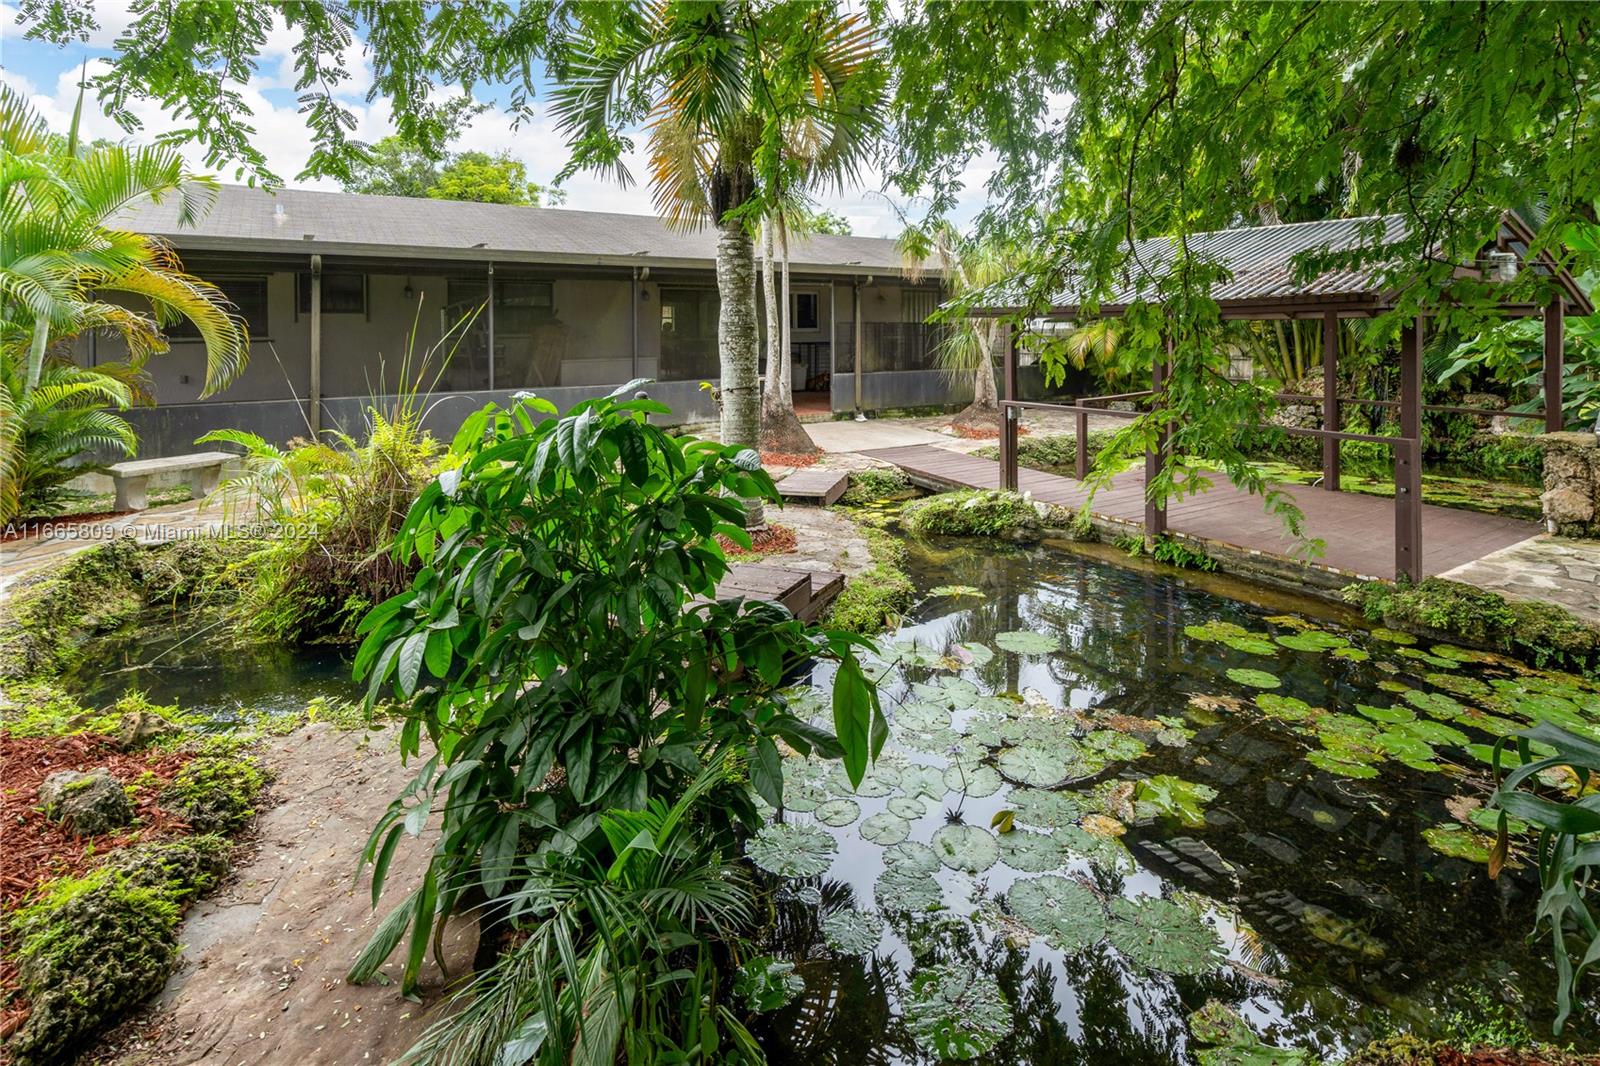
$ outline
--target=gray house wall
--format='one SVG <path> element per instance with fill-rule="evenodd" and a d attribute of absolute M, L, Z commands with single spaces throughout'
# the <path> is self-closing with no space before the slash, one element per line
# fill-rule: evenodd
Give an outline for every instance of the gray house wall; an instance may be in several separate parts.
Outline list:
<path fill-rule="evenodd" d="M 435 368 L 448 348 L 457 352 L 442 377 L 424 376 L 440 390 L 426 400 L 429 429 L 448 437 L 463 417 L 490 400 L 506 404 L 516 390 L 531 389 L 565 409 L 635 377 L 656 378 L 662 370 L 662 288 L 715 289 L 714 272 L 677 270 L 636 280 L 625 272 L 562 277 L 563 267 L 496 266 L 496 287 L 519 281 L 549 281 L 551 306 L 538 327 L 537 343 L 497 330 L 494 389 L 487 386 L 487 310 L 471 325 L 483 336 L 475 342 L 461 331 L 449 336 L 451 281 L 486 287 L 489 263 L 346 263 L 324 256 L 323 275 L 361 273 L 366 279 L 365 311 L 321 313 L 321 423 L 324 428 L 359 432 L 374 397 L 388 397 L 399 386 L 402 365 L 411 349 L 413 381 L 422 355 L 433 348 Z M 200 341 L 180 338 L 147 365 L 157 406 L 125 412 L 141 439 L 141 458 L 195 451 L 195 439 L 214 428 L 242 428 L 279 444 L 308 434 L 311 394 L 311 315 L 299 309 L 300 275 L 309 270 L 311 258 L 219 256 L 213 251 L 186 266 L 225 287 L 240 278 L 267 278 L 267 329 L 252 337 L 247 367 L 222 393 L 203 399 L 204 349 Z M 793 351 L 807 353 L 811 363 L 793 370 L 797 392 L 817 370 L 831 374 L 831 408 L 838 413 L 855 409 L 850 373 L 836 370 L 834 361 L 853 362 L 855 301 L 850 280 L 797 272 L 791 277 L 791 294 L 814 293 L 819 301 L 816 327 L 792 330 Z M 867 374 L 863 399 L 866 410 L 967 402 L 971 386 L 927 369 Z M 711 421 L 718 414 L 699 377 L 652 384 L 649 393 L 674 408 L 673 423 Z M 863 327 L 901 321 L 903 284 L 878 280 L 859 288 Z M 102 339 L 78 344 L 78 357 L 86 363 L 119 359 L 118 345 Z M 537 346 L 559 369 L 552 385 L 527 353 Z M 874 364 L 868 335 L 868 368 Z"/>

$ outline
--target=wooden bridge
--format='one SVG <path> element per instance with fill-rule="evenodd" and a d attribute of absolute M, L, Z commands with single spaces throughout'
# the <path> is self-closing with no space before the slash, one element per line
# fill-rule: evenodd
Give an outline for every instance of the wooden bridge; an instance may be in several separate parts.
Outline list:
<path fill-rule="evenodd" d="M 1324 554 L 1315 562 L 1354 577 L 1388 577 L 1393 570 L 1393 503 L 1387 499 L 1348 492 L 1329 492 L 1307 486 L 1278 486 L 1291 493 L 1304 514 L 1306 534 L 1324 540 Z M 1166 525 L 1169 530 L 1246 551 L 1291 558 L 1300 544 L 1285 531 L 1282 519 L 1265 512 L 1261 498 L 1239 489 L 1218 472 L 1210 491 L 1167 503 Z M 1435 576 L 1538 534 L 1541 527 L 1531 522 L 1431 505 L 1422 505 L 1422 576 Z M 936 446 L 918 445 L 875 450 L 863 453 L 900 467 L 915 481 L 936 489 L 1001 487 L 1002 465 Z M 1144 470 L 1134 468 L 1119 474 L 1092 499 L 1091 513 L 1103 519 L 1138 524 L 1145 519 Z M 1016 488 L 1043 502 L 1073 509 L 1081 508 L 1090 495 L 1085 483 L 1071 478 L 1023 468 L 1016 470 Z"/>

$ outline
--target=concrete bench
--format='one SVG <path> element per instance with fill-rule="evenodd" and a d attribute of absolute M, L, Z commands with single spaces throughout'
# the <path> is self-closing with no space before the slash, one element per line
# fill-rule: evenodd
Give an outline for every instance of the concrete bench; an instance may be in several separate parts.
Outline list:
<path fill-rule="evenodd" d="M 151 476 L 186 472 L 193 496 L 202 497 L 214 491 L 218 486 L 224 464 L 238 457 L 230 453 L 216 452 L 204 452 L 185 455 L 132 461 L 113 464 L 105 469 L 115 484 L 115 510 L 145 510 L 148 506 L 148 484 Z"/>

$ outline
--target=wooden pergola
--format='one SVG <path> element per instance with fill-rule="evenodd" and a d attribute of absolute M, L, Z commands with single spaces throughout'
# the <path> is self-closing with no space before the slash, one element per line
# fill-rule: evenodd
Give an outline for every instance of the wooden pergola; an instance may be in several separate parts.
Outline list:
<path fill-rule="evenodd" d="M 1280 394 L 1281 400 L 1321 404 L 1321 428 L 1276 427 L 1286 434 L 1313 437 L 1322 441 L 1322 491 L 1340 492 L 1340 452 L 1344 442 L 1369 442 L 1394 449 L 1394 567 L 1396 577 L 1417 581 L 1423 578 L 1421 476 L 1423 412 L 1493 415 L 1541 420 L 1547 433 L 1562 430 L 1561 390 L 1564 367 L 1564 318 L 1594 314 L 1594 307 L 1576 280 L 1546 253 L 1530 254 L 1535 235 L 1519 217 L 1505 213 L 1497 239 L 1474 262 L 1458 266 L 1458 275 L 1482 277 L 1497 269 L 1532 270 L 1547 278 L 1552 295 L 1543 305 L 1504 302 L 1496 308 L 1505 317 L 1543 319 L 1542 412 L 1526 413 L 1422 403 L 1424 316 L 1403 325 L 1400 348 L 1398 400 L 1341 400 L 1336 390 L 1340 319 L 1376 317 L 1396 309 L 1394 292 L 1376 287 L 1370 272 L 1335 269 L 1308 282 L 1296 282 L 1293 261 L 1301 253 L 1356 250 L 1379 224 L 1390 242 L 1404 233 L 1404 218 L 1392 216 L 1234 229 L 1194 235 L 1187 240 L 1192 252 L 1224 261 L 1232 275 L 1212 288 L 1223 320 L 1321 320 L 1322 376 L 1321 398 Z M 1089 415 L 1137 418 L 1139 413 L 1108 408 L 1110 401 L 1143 399 L 1160 393 L 1170 371 L 1170 356 L 1153 363 L 1150 390 L 1113 395 L 1082 397 L 1067 404 L 1019 401 L 1014 335 L 1004 354 L 1002 393 L 1001 480 L 1003 488 L 1017 488 L 1017 432 L 1019 411 L 1029 408 L 1070 412 L 1075 416 L 1077 479 L 1088 476 L 1087 433 Z M 1350 433 L 1342 430 L 1342 408 L 1345 403 L 1398 409 L 1399 436 Z M 1138 297 L 1138 285 L 1130 284 L 1087 316 L 1078 304 L 1060 301 L 1035 319 L 1078 321 L 1121 316 Z M 1166 507 L 1146 494 L 1144 520 L 1147 538 L 1167 532 Z M 1159 239 L 1137 242 L 1134 259 L 1156 264 L 1171 256 L 1170 241 Z M 1159 476 L 1167 459 L 1169 433 L 1145 454 L 1145 486 Z M 982 315 L 1018 314 L 1021 308 L 984 308 Z"/>

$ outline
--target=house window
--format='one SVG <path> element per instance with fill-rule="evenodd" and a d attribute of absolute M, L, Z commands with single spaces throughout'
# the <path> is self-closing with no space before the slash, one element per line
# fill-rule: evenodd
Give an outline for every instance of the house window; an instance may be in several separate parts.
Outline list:
<path fill-rule="evenodd" d="M 675 288 L 660 289 L 661 322 L 660 359 L 657 377 L 661 380 L 709 380 L 719 376 L 718 333 L 719 299 L 715 289 Z"/>
<path fill-rule="evenodd" d="M 268 292 L 268 279 L 263 276 L 222 278 L 210 279 L 232 306 L 230 313 L 243 320 L 252 341 L 269 339 Z M 198 340 L 202 337 L 193 322 L 186 318 L 164 329 L 169 340 Z"/>
<path fill-rule="evenodd" d="M 816 330 L 819 325 L 819 294 L 802 292 L 793 294 L 792 321 L 792 328 L 798 330 Z"/>
<path fill-rule="evenodd" d="M 367 296 L 366 275 L 360 274 L 322 273 L 321 278 L 321 309 L 324 314 L 365 314 L 367 310 Z M 311 309 L 312 274 L 303 272 L 299 277 L 299 290 L 298 307 L 300 314 L 309 314 Z"/>

